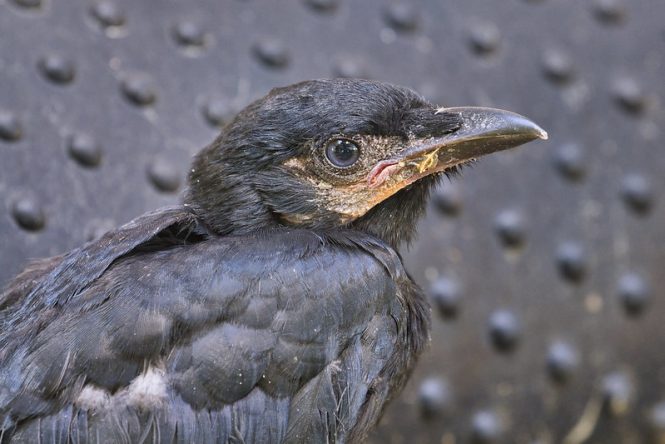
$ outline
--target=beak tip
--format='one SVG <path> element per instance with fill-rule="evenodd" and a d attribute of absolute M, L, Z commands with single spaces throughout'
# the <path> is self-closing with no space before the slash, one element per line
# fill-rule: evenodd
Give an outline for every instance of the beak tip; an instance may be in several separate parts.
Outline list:
<path fill-rule="evenodd" d="M 516 127 L 518 132 L 522 131 L 523 134 L 531 136 L 533 139 L 548 140 L 549 136 L 547 132 L 534 122 L 520 115 L 515 115 L 516 120 L 517 122 Z"/>
<path fill-rule="evenodd" d="M 542 128 L 538 127 L 537 130 L 537 137 L 542 140 L 548 140 L 549 138 L 549 137 L 548 133 L 544 130 Z"/>

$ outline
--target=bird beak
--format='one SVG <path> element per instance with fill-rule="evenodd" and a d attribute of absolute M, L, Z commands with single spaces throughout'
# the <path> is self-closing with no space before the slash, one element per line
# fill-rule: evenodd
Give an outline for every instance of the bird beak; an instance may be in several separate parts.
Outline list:
<path fill-rule="evenodd" d="M 411 144 L 391 158 L 379 162 L 368 175 L 369 186 L 373 188 L 379 186 L 395 173 L 402 172 L 398 188 L 404 187 L 429 174 L 443 171 L 485 155 L 515 147 L 537 139 L 547 140 L 548 136 L 544 130 L 527 118 L 518 114 L 503 110 L 477 107 L 457 107 L 437 110 L 435 114 L 457 114 L 460 119 L 460 127 L 453 132 L 436 137 L 414 140 Z M 436 126 L 436 119 L 429 118 L 427 124 Z M 411 170 L 411 174 L 404 174 L 405 169 Z"/>

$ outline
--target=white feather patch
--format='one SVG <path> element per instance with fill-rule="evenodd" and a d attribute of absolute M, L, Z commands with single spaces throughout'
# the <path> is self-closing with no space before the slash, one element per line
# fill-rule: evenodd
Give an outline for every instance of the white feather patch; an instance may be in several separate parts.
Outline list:
<path fill-rule="evenodd" d="M 108 391 L 91 385 L 85 385 L 75 401 L 75 405 L 83 410 L 92 410 L 99 411 L 104 409 L 110 404 L 110 395 Z"/>
<path fill-rule="evenodd" d="M 150 409 L 159 407 L 167 400 L 167 384 L 164 370 L 150 366 L 145 372 L 134 379 L 127 388 L 127 404 L 140 409 Z"/>

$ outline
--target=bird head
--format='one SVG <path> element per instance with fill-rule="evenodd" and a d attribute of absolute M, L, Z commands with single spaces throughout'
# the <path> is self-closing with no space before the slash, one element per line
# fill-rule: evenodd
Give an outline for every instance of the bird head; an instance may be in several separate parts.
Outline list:
<path fill-rule="evenodd" d="M 517 146 L 538 138 L 545 139 L 547 134 L 529 119 L 510 112 L 486 108 L 437 108 L 409 89 L 374 81 L 350 79 L 308 81 L 274 90 L 240 112 L 213 143 L 196 156 L 190 175 L 190 185 L 186 201 L 212 230 L 221 234 L 241 233 L 276 225 L 322 229 L 350 227 L 369 232 L 394 245 L 410 238 L 414 231 L 416 219 L 423 213 L 427 196 L 438 178 L 483 155 Z"/>

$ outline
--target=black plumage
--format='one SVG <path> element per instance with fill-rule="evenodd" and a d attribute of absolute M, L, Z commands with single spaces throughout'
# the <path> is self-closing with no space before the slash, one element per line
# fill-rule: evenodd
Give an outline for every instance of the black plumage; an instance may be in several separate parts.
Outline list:
<path fill-rule="evenodd" d="M 69 253 L 32 264 L 9 285 L 0 297 L 0 442 L 356 442 L 362 439 L 378 420 L 386 403 L 401 389 L 428 339 L 429 310 L 422 292 L 404 270 L 396 247 L 413 234 L 416 220 L 423 212 L 429 190 L 440 176 L 477 156 L 545 136 L 541 129 L 520 116 L 495 110 L 466 108 L 436 109 L 410 90 L 376 82 L 357 80 L 320 80 L 277 89 L 242 111 L 218 138 L 195 158 L 185 205 L 149 213 Z"/>

